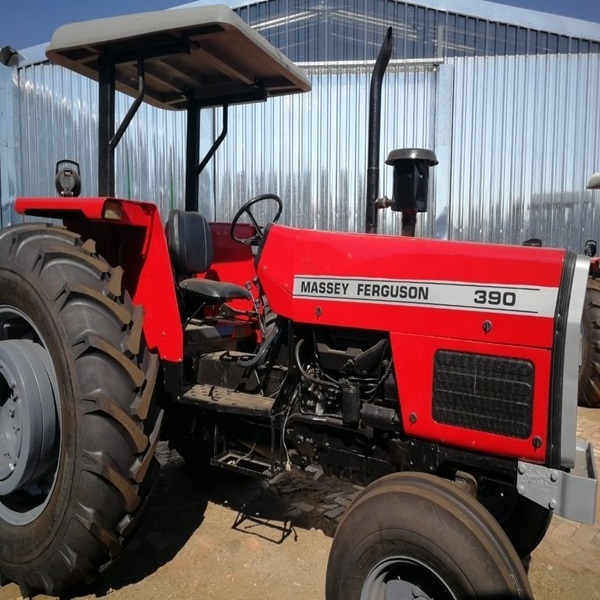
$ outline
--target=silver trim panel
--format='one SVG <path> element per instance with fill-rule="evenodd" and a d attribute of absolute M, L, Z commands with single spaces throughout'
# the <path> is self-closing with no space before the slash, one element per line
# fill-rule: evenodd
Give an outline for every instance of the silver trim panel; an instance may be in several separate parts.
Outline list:
<path fill-rule="evenodd" d="M 571 520 L 593 525 L 596 517 L 597 481 L 593 448 L 590 443 L 582 440 L 576 440 L 575 467 L 567 472 L 519 461 L 517 479 L 517 489 L 519 493 L 536 503 L 551 510 L 558 515 Z"/>
<path fill-rule="evenodd" d="M 589 271 L 589 258 L 584 256 L 577 256 L 567 315 L 566 340 L 565 340 L 562 389 L 561 431 L 560 454 L 560 464 L 567 469 L 575 465 L 578 384 L 581 321 Z"/>

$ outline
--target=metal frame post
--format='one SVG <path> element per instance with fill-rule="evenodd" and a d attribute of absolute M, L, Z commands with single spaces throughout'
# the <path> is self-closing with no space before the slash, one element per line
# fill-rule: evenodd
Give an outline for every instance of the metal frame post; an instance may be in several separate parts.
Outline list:
<path fill-rule="evenodd" d="M 99 63 L 98 135 L 98 196 L 115 196 L 115 160 L 114 151 L 111 147 L 111 143 L 115 130 L 115 63 L 105 57 L 100 57 Z"/>
<path fill-rule="evenodd" d="M 197 101 L 190 99 L 187 106 L 186 158 L 185 185 L 185 211 L 198 211 L 199 181 L 196 172 L 198 167 L 200 146 L 200 107 Z"/>

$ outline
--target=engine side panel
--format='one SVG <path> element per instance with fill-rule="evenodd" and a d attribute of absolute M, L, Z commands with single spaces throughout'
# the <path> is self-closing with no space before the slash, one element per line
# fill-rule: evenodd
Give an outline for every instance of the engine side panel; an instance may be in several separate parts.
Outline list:
<path fill-rule="evenodd" d="M 549 412 L 551 392 L 551 371 L 556 330 L 555 317 L 566 252 L 561 250 L 462 243 L 356 234 L 337 234 L 272 226 L 262 252 L 257 272 L 274 311 L 302 324 L 384 331 L 390 335 L 403 429 L 411 436 L 476 452 L 544 463 L 550 442 Z"/>
<path fill-rule="evenodd" d="M 404 430 L 412 437 L 426 439 L 476 452 L 491 453 L 498 456 L 522 457 L 534 462 L 543 462 L 547 448 L 549 382 L 551 365 L 551 353 L 547 350 L 396 333 L 392 333 L 391 341 Z M 436 355 L 448 351 L 462 354 L 467 360 L 473 360 L 472 377 L 467 378 L 455 372 L 450 375 L 458 379 L 449 406 L 455 413 L 457 425 L 451 424 L 452 418 L 436 420 L 435 402 L 437 393 L 449 391 L 448 378 L 437 383 L 442 390 L 436 388 Z M 494 381 L 494 363 L 487 370 L 474 361 L 480 357 L 521 359 L 521 364 L 531 365 L 531 405 L 527 407 L 521 397 L 521 407 L 507 406 L 515 394 L 515 384 L 508 379 Z M 477 410 L 482 397 L 487 401 L 486 417 L 493 422 L 489 423 L 477 418 Z M 516 414 L 529 415 L 529 427 L 511 427 Z M 504 435 L 492 431 L 497 424 L 497 430 L 512 431 Z M 472 426 L 465 426 L 465 420 L 471 420 Z"/>

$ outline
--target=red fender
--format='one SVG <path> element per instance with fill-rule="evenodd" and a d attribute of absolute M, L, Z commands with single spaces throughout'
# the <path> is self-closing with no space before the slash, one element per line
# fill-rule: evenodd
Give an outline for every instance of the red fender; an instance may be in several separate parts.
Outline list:
<path fill-rule="evenodd" d="M 95 239 L 98 253 L 112 265 L 121 265 L 124 270 L 123 283 L 135 303 L 145 308 L 144 332 L 149 348 L 166 361 L 181 362 L 183 357 L 183 333 L 178 309 L 172 269 L 165 234 L 158 209 L 155 204 L 110 198 L 80 198 L 17 198 L 15 206 L 16 211 L 22 214 L 47 218 L 61 219 L 68 229 L 80 234 L 83 239 Z"/>

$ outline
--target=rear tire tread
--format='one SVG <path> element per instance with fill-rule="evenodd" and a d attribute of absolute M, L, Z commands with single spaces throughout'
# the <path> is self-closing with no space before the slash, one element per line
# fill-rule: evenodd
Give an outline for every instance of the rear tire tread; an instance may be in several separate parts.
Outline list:
<path fill-rule="evenodd" d="M 153 432 L 149 436 L 149 440 L 150 446 L 147 452 L 136 460 L 133 466 L 130 470 L 130 475 L 139 485 L 144 480 L 154 459 L 155 450 L 160 438 L 160 429 L 162 424 L 163 414 L 161 413 L 158 418 Z"/>
<path fill-rule="evenodd" d="M 5 563 L 0 557 L 0 577 L 18 583 L 24 598 L 39 592 L 58 594 L 68 587 L 93 580 L 122 550 L 138 519 L 158 469 L 154 453 L 162 420 L 162 411 L 153 406 L 153 393 L 159 369 L 158 357 L 149 353 L 143 340 L 143 309 L 134 306 L 122 286 L 123 272 L 120 267 L 112 268 L 95 253 L 95 243 L 89 240 L 83 244 L 78 235 L 54 225 L 22 224 L 0 231 L 0 252 L 11 271 L 33 281 L 37 292 L 46 299 L 45 303 L 59 329 L 63 331 L 69 361 L 80 384 L 72 387 L 80 392 L 75 398 L 80 453 L 77 458 L 75 479 L 63 522 L 52 540 L 31 564 L 17 565 L 11 560 Z M 123 462 L 117 461 L 97 440 L 93 431 L 99 427 L 124 440 L 125 448 L 130 448 L 129 458 Z M 75 313 L 85 315 L 86 329 L 77 334 L 68 334 L 68 318 Z M 128 392 L 111 397 L 109 380 L 115 381 Z M 97 373 L 86 371 L 87 359 L 92 357 L 100 367 Z M 118 500 L 103 507 L 102 498 L 107 495 Z M 82 542 L 80 526 L 90 534 Z M 94 487 L 84 494 L 84 484 Z M 88 499 L 85 504 L 77 499 L 84 496 Z"/>
<path fill-rule="evenodd" d="M 99 452 L 96 456 L 92 456 L 88 451 L 85 455 L 87 462 L 84 468 L 87 472 L 91 473 L 103 479 L 108 483 L 121 495 L 125 509 L 129 513 L 134 512 L 139 504 L 140 500 L 135 489 L 118 467 L 104 452 Z"/>
<path fill-rule="evenodd" d="M 146 419 L 151 406 L 152 399 L 154 395 L 155 384 L 159 373 L 160 362 L 157 355 L 151 354 L 148 363 L 146 366 L 146 382 L 141 392 L 132 404 L 132 413 L 137 419 L 142 420 Z"/>
<path fill-rule="evenodd" d="M 86 414 L 102 413 L 108 418 L 110 418 L 126 432 L 131 442 L 131 446 L 136 455 L 144 452 L 148 447 L 149 442 L 148 437 L 139 426 L 139 421 L 137 422 L 113 399 L 109 396 L 101 392 L 86 395 L 85 401 L 90 405 L 84 409 Z"/>
<path fill-rule="evenodd" d="M 79 510 L 75 512 L 73 518 L 99 542 L 103 545 L 108 554 L 111 559 L 116 557 L 121 552 L 121 540 L 116 536 L 110 532 L 110 528 L 102 523 L 103 519 L 101 511 L 79 504 Z"/>
<path fill-rule="evenodd" d="M 145 381 L 145 373 L 130 360 L 117 348 L 116 348 L 98 334 L 89 334 L 75 342 L 74 347 L 79 346 L 79 354 L 76 358 L 81 358 L 85 353 L 96 352 L 104 354 L 114 363 L 118 364 L 128 376 L 132 383 L 133 387 L 137 389 L 142 387 Z"/>

